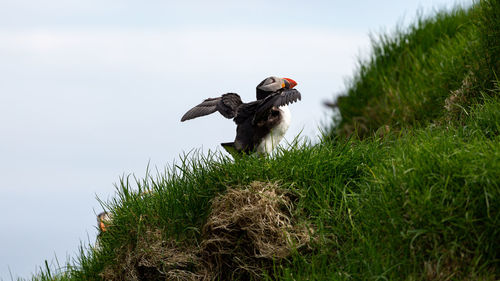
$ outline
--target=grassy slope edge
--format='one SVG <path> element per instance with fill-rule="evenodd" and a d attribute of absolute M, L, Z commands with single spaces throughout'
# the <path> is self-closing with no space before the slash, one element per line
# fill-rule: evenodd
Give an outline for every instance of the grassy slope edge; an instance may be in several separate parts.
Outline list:
<path fill-rule="evenodd" d="M 497 280 L 500 275 L 500 212 L 500 91 L 496 74 L 499 70 L 499 0 L 481 1 L 469 10 L 458 9 L 421 20 L 407 31 L 383 37 L 375 44 L 373 58 L 360 66 L 359 74 L 353 80 L 347 96 L 337 101 L 342 118 L 332 130 L 332 134 L 317 145 L 295 143 L 290 149 L 281 149 L 274 157 L 264 158 L 247 157 L 236 161 L 217 155 L 188 154 L 181 162 L 166 171 L 135 181 L 125 178 L 120 182 L 118 197 L 104 205 L 114 213 L 112 229 L 102 237 L 102 250 L 82 249 L 81 256 L 59 272 L 51 273 L 48 267 L 31 280 L 102 280 L 102 273 L 108 269 L 120 269 L 119 265 L 133 259 L 132 254 L 153 255 L 140 247 L 154 231 L 161 241 L 175 241 L 176 245 L 199 245 L 202 238 L 203 226 L 210 213 L 212 199 L 230 188 L 245 186 L 255 181 L 272 182 L 293 194 L 293 217 L 311 226 L 315 235 L 306 248 L 297 250 L 262 273 L 261 278 L 272 280 Z M 166 276 L 149 272 L 142 276 L 143 280 Z M 156 261 L 159 273 L 169 261 Z"/>

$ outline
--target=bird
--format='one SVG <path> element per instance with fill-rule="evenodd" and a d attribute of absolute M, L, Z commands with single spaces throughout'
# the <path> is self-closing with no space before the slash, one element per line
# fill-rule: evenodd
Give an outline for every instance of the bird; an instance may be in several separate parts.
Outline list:
<path fill-rule="evenodd" d="M 108 227 L 111 223 L 112 219 L 112 214 L 107 212 L 102 212 L 97 215 L 97 224 L 99 232 L 97 236 L 97 238 L 94 247 L 95 250 L 101 250 L 101 242 L 102 236 L 104 232 L 108 231 Z"/>
<path fill-rule="evenodd" d="M 101 213 L 97 215 L 97 221 L 99 232 L 99 234 L 101 234 L 107 231 L 107 227 L 111 221 L 112 219 L 112 217 L 110 213 L 106 212 L 101 212 Z"/>
<path fill-rule="evenodd" d="M 232 155 L 251 154 L 265 155 L 271 153 L 284 136 L 290 124 L 291 118 L 291 114 L 288 105 L 301 100 L 301 95 L 299 91 L 293 88 L 298 84 L 293 79 L 273 76 L 266 78 L 256 86 L 256 100 L 248 103 L 243 103 L 240 96 L 236 93 L 227 93 L 215 98 L 208 98 L 199 104 L 187 111 L 181 118 L 181 122 L 218 112 L 226 118 L 231 119 L 236 123 L 236 136 L 233 142 L 221 143 L 222 147 Z"/>

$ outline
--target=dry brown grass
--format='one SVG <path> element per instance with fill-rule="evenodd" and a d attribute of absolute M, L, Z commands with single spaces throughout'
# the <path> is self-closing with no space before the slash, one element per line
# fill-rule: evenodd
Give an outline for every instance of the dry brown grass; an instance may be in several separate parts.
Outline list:
<path fill-rule="evenodd" d="M 198 268 L 200 261 L 198 255 L 198 249 L 192 246 L 190 247 L 172 240 L 165 240 L 160 230 L 154 231 L 145 231 L 138 239 L 135 247 L 129 245 L 118 250 L 119 254 L 114 264 L 105 268 L 101 275 L 104 280 L 128 280 L 132 281 L 147 280 L 207 280 L 207 272 L 202 268 Z"/>
<path fill-rule="evenodd" d="M 201 245 L 202 257 L 210 266 L 210 272 L 217 272 L 217 277 L 224 279 L 230 279 L 234 275 L 250 277 L 255 277 L 261 274 L 262 270 L 272 266 L 273 260 L 276 262 L 288 257 L 293 249 L 297 249 L 309 243 L 311 232 L 308 227 L 293 220 L 293 205 L 290 199 L 290 194 L 279 188 L 277 184 L 258 182 L 252 182 L 248 188 L 227 189 L 227 193 L 214 199 L 212 205 L 212 211 L 203 229 L 203 241 Z"/>
<path fill-rule="evenodd" d="M 265 270 L 289 257 L 292 251 L 302 249 L 311 239 L 312 230 L 305 223 L 301 224 L 293 219 L 293 206 L 290 193 L 282 189 L 275 183 L 253 182 L 248 187 L 228 188 L 227 192 L 213 199 L 211 211 L 202 230 L 200 245 L 187 245 L 165 237 L 160 230 L 147 230 L 137 237 L 136 245 L 129 245 L 117 250 L 116 262 L 106 268 L 100 275 L 106 280 L 209 280 L 258 279 Z"/>

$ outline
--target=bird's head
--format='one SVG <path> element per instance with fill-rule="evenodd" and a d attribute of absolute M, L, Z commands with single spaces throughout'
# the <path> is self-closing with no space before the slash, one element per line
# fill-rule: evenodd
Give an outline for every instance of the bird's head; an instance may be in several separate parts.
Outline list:
<path fill-rule="evenodd" d="M 256 90 L 257 98 L 258 100 L 266 98 L 268 95 L 278 91 L 282 89 L 290 89 L 296 86 L 297 84 L 293 79 L 287 78 L 281 78 L 273 76 L 272 76 L 265 79 L 260 83 L 257 85 Z"/>

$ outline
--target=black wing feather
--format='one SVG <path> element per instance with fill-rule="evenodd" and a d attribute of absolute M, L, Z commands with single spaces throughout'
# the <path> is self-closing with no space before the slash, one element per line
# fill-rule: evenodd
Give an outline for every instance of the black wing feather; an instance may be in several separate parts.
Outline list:
<path fill-rule="evenodd" d="M 182 116 L 181 122 L 203 116 L 219 111 L 224 117 L 229 118 L 233 118 L 236 114 L 237 109 L 242 103 L 241 99 L 239 95 L 234 93 L 229 93 L 217 98 L 210 98 L 206 99 L 201 103 L 191 109 Z"/>
<path fill-rule="evenodd" d="M 181 121 L 181 122 L 195 118 L 213 113 L 217 110 L 216 107 L 217 103 L 221 100 L 220 96 L 219 98 L 210 98 L 206 99 L 201 103 L 191 109 L 182 116 Z"/>
<path fill-rule="evenodd" d="M 270 95 L 263 100 L 256 110 L 254 120 L 254 124 L 256 120 L 260 120 L 263 116 L 267 115 L 270 109 L 275 106 L 278 107 L 290 104 L 299 100 L 301 100 L 301 95 L 299 91 L 295 89 L 283 89 L 285 90 Z"/>
<path fill-rule="evenodd" d="M 301 95 L 299 91 L 295 89 L 285 89 L 285 90 L 278 94 L 274 95 L 270 98 L 274 100 L 273 106 L 282 106 L 290 104 L 299 100 L 301 100 Z"/>
<path fill-rule="evenodd" d="M 221 100 L 217 103 L 216 107 L 219 112 L 225 117 L 227 118 L 231 118 L 235 117 L 238 108 L 242 103 L 241 99 L 239 95 L 234 93 L 227 93 L 229 94 L 224 94 L 221 98 Z"/>

